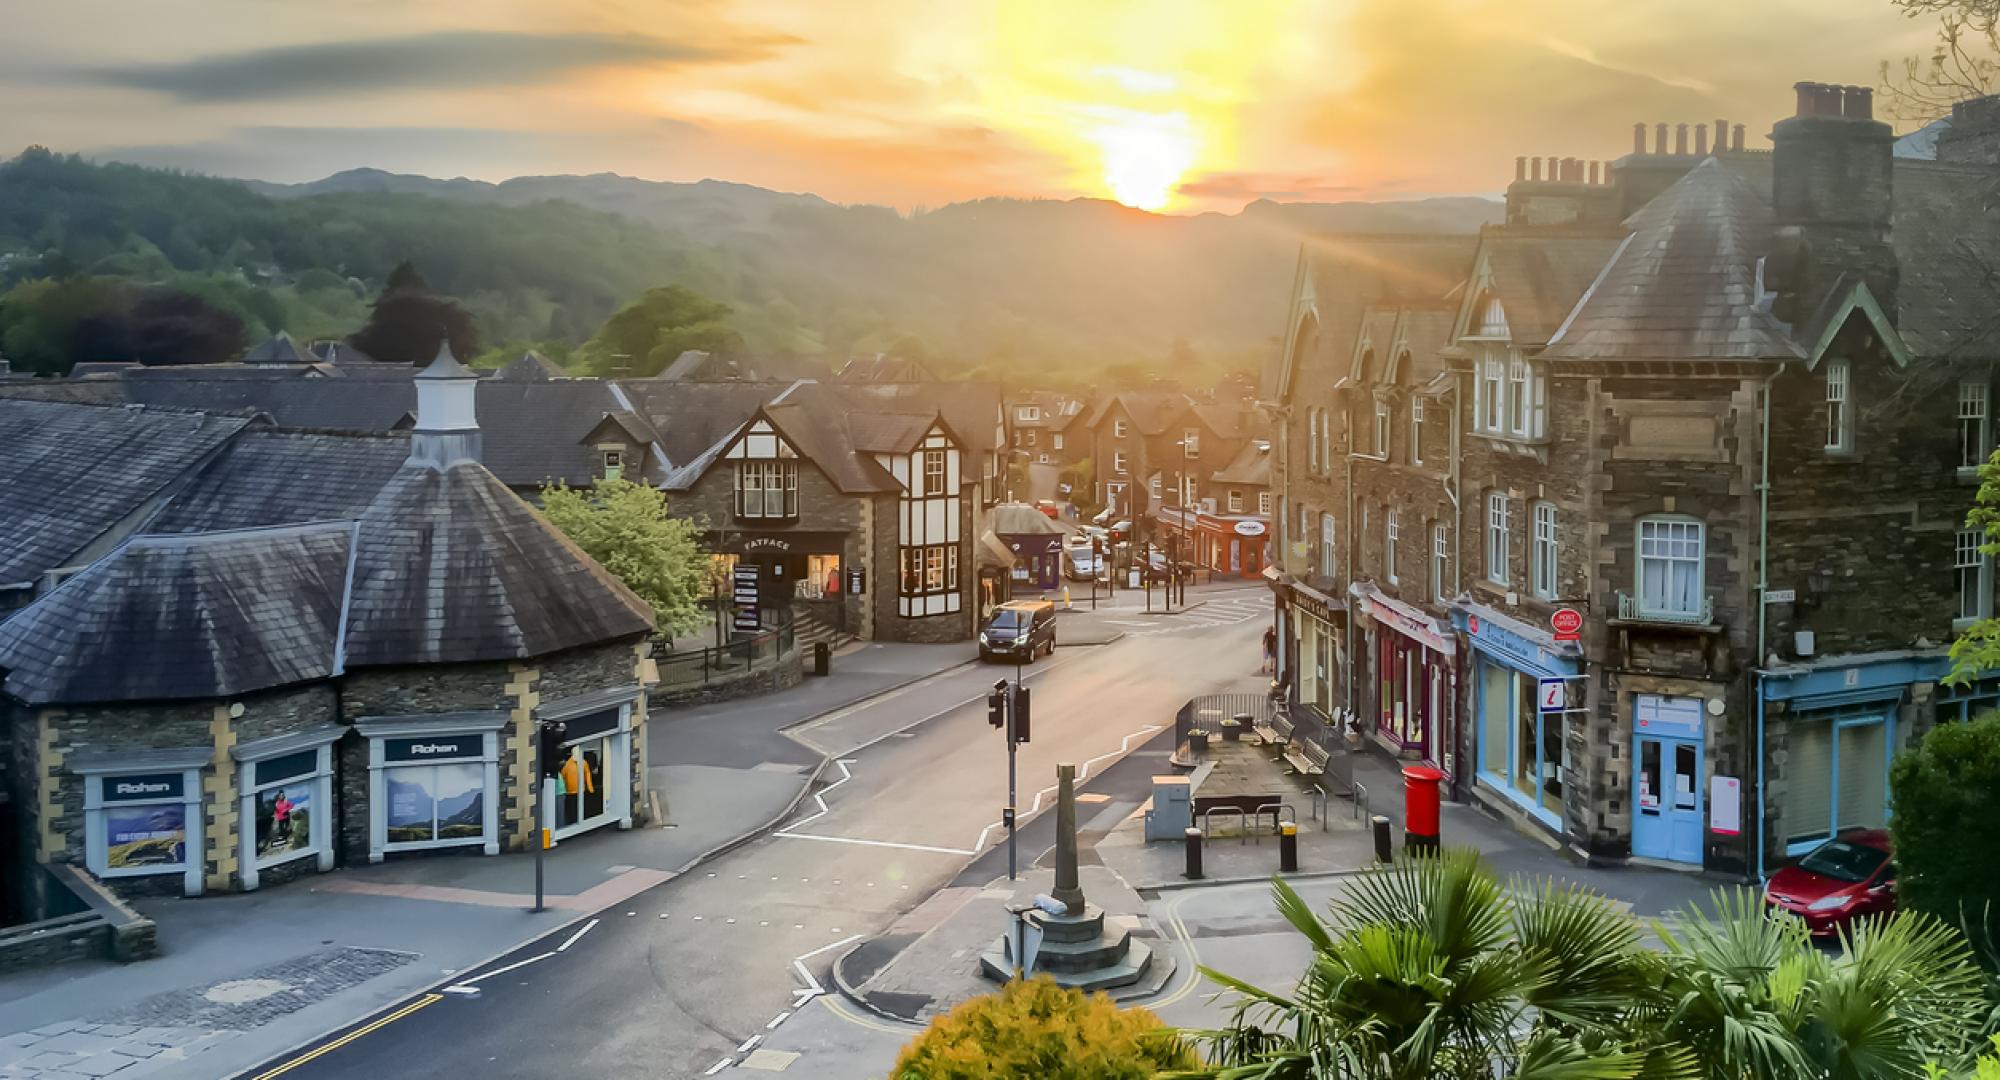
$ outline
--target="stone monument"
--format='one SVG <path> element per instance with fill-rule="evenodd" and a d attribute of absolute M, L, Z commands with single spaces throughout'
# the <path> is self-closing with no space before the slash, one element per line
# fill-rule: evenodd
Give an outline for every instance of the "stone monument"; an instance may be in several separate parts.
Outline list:
<path fill-rule="evenodd" d="M 1058 765 L 1057 832 L 1055 882 L 1052 899 L 1063 908 L 1059 913 L 1039 909 L 1028 912 L 1026 918 L 1043 930 L 1044 937 L 1035 958 L 1033 975 L 1048 975 L 1062 986 L 1089 991 L 1112 989 L 1139 983 L 1153 960 L 1151 946 L 1133 938 L 1128 928 L 1115 924 L 1107 928 L 1103 910 L 1087 902 L 1080 885 L 1075 790 L 1076 767 L 1072 764 Z M 1003 983 L 1013 977 L 1012 933 L 1003 933 L 995 944 L 981 955 L 981 970 L 987 977 Z"/>

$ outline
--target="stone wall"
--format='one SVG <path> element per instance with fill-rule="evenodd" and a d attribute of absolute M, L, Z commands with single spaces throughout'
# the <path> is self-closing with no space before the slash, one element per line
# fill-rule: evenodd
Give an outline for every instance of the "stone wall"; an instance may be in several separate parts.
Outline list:
<path fill-rule="evenodd" d="M 687 708 L 767 694 L 789 689 L 800 684 L 804 679 L 805 651 L 795 643 L 793 648 L 772 663 L 697 686 L 655 691 L 648 696 L 653 710 Z"/>

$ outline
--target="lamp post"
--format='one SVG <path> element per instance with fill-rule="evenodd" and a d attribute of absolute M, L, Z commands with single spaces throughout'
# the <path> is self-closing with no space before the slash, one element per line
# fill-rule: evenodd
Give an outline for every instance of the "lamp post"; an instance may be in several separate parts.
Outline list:
<path fill-rule="evenodd" d="M 542 747 L 545 732 L 553 732 L 559 735 L 566 730 L 566 723 L 559 721 L 538 721 L 533 721 L 530 780 L 533 794 L 532 832 L 530 841 L 533 848 L 535 889 L 533 912 L 540 913 L 546 910 L 544 899 L 544 857 L 547 844 L 544 824 L 548 811 L 543 796 L 549 786 L 543 774 L 544 768 Z"/>

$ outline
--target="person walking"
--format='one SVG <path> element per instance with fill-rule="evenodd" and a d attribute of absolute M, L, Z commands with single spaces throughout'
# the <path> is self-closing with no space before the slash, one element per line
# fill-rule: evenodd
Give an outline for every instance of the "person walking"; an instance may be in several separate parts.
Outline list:
<path fill-rule="evenodd" d="M 1266 674 L 1275 674 L 1276 647 L 1277 633 L 1274 624 L 1265 630 L 1262 640 L 1262 649 L 1263 661 L 1262 672 Z"/>

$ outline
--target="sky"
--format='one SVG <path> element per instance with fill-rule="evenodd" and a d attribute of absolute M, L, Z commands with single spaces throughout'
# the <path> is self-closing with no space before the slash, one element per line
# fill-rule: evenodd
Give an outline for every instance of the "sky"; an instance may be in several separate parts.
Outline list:
<path fill-rule="evenodd" d="M 1875 84 L 1881 61 L 1929 51 L 1932 29 L 1881 0 L 472 0 L 65 0 L 61 3 L 0 2 L 0 155 L 34 144 L 93 157 L 290 183 L 357 167 L 498 181 L 516 175 L 611 172 L 657 180 L 720 179 L 908 210 L 985 196 L 1106 198 L 1161 212 L 1235 211 L 1250 200 L 1335 201 L 1497 193 L 1520 155 L 1611 159 L 1630 149 L 1634 122 L 1745 123 L 1752 148 L 1791 107 L 1794 81 Z"/>

